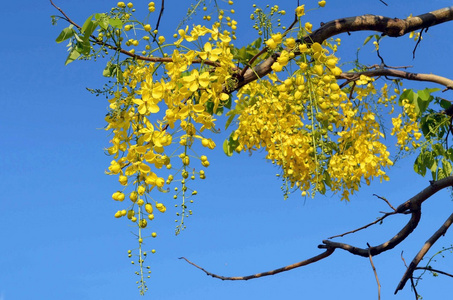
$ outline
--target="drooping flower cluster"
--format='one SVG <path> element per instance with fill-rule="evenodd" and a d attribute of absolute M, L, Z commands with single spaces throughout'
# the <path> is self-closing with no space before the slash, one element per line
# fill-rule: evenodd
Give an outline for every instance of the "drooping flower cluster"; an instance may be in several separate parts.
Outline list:
<path fill-rule="evenodd" d="M 416 112 L 414 103 L 410 103 L 407 99 L 403 99 L 402 102 L 403 108 L 403 112 L 399 114 L 396 118 L 392 118 L 392 124 L 393 126 L 391 134 L 397 136 L 397 144 L 401 150 L 409 151 L 411 148 L 415 149 L 421 145 L 417 143 L 423 135 L 419 130 L 418 115 Z M 408 145 L 410 142 L 410 148 Z"/>
<path fill-rule="evenodd" d="M 297 59 L 299 70 L 286 80 L 279 80 L 276 74 L 269 76 L 269 80 L 262 79 L 243 88 L 238 93 L 238 107 L 244 107 L 239 118 L 238 128 L 233 137 L 239 141 L 238 150 L 252 150 L 265 147 L 268 159 L 281 166 L 284 177 L 291 183 L 291 187 L 296 186 L 305 194 L 309 191 L 324 193 L 328 187 L 334 192 L 343 191 L 342 198 L 349 199 L 349 195 L 358 189 L 363 179 L 368 185 L 375 176 L 388 180 L 384 169 L 392 164 L 386 147 L 380 140 L 383 136 L 373 113 L 364 99 L 375 91 L 371 77 L 362 76 L 350 86 L 350 94 L 356 96 L 352 99 L 339 87 L 335 76 L 341 74 L 341 70 L 337 66 L 338 59 L 326 49 L 328 47 L 335 51 L 337 45 L 329 45 L 325 47 L 315 43 L 309 47 L 305 44 L 296 45 L 294 39 L 288 39 L 284 42 L 302 53 L 301 58 Z M 283 51 L 272 67 L 275 72 L 281 71 L 294 56 L 290 46 L 288 51 Z M 273 35 L 272 41 L 266 43 L 270 47 L 276 47 L 275 42 L 282 42 L 281 37 Z"/>

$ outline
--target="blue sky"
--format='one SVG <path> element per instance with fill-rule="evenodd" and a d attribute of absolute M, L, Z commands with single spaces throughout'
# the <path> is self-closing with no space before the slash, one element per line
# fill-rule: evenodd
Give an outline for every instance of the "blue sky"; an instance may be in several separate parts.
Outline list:
<path fill-rule="evenodd" d="M 109 197 L 118 187 L 116 179 L 103 174 L 111 159 L 102 152 L 110 139 L 103 129 L 107 105 L 105 99 L 91 95 L 84 88 L 101 88 L 103 63 L 77 62 L 64 66 L 67 53 L 63 44 L 55 44 L 55 38 L 66 25 L 61 20 L 57 26 L 51 26 L 50 15 L 58 14 L 48 1 L 25 1 L 20 3 L 4 2 L 0 14 L 0 22 L 4 29 L 0 54 L 2 63 L 0 91 L 1 168 L 0 177 L 2 192 L 0 199 L 0 300 L 23 299 L 141 299 L 136 286 L 135 267 L 131 266 L 126 250 L 136 247 L 132 230 L 124 220 L 117 220 L 112 215 L 121 207 Z M 210 163 L 206 180 L 196 186 L 199 193 L 193 206 L 194 216 L 188 219 L 187 230 L 175 238 L 173 225 L 174 213 L 171 209 L 152 224 L 159 235 L 145 246 L 158 250 L 149 260 L 153 272 L 145 298 L 154 299 L 306 299 L 368 299 L 378 297 L 375 278 L 368 260 L 339 250 L 326 259 L 315 264 L 273 276 L 244 282 L 225 282 L 212 278 L 177 258 L 184 256 L 214 273 L 233 276 L 246 275 L 273 269 L 305 259 L 320 253 L 317 246 L 323 239 L 364 225 L 379 216 L 379 211 L 388 211 L 388 207 L 371 194 L 376 193 L 398 205 L 428 185 L 429 178 L 421 178 L 412 171 L 413 156 L 399 162 L 389 173 L 392 181 L 385 183 L 374 182 L 346 203 L 331 195 L 305 199 L 296 194 L 285 201 L 280 190 L 281 182 L 275 177 L 276 169 L 264 160 L 263 153 L 235 155 L 229 159 L 219 147 L 209 153 Z M 409 262 L 424 243 L 451 213 L 453 206 L 451 193 L 446 190 L 424 203 L 422 219 L 418 229 L 404 242 L 393 250 L 375 257 L 374 261 L 382 287 L 382 299 L 392 299 L 393 292 L 405 269 L 400 254 Z M 448 37 L 453 25 L 445 24 L 430 29 L 419 47 L 416 60 L 411 60 L 414 42 L 405 37 L 398 40 L 386 39 L 380 47 L 388 65 L 413 65 L 413 72 L 433 73 L 451 78 L 451 41 Z M 327 1 L 326 7 L 306 16 L 315 25 L 335 18 L 364 14 L 378 14 L 401 18 L 452 5 L 448 0 L 406 2 L 387 0 L 388 7 L 377 1 Z M 396 216 L 373 228 L 340 240 L 362 247 L 379 244 L 395 234 L 407 220 L 408 216 Z M 116 1 L 55 1 L 80 25 L 91 13 L 108 11 Z M 451 292 L 451 281 L 443 277 L 434 278 L 428 274 L 419 285 L 419 292 L 427 299 L 439 298 Z M 184 15 L 190 1 L 167 1 L 161 29 L 169 35 Z M 370 33 L 354 33 L 350 36 L 343 34 L 340 54 L 343 62 L 353 58 L 356 49 Z M 247 27 L 252 1 L 238 1 L 238 40 L 250 38 L 254 33 Z M 453 272 L 453 258 L 447 256 L 434 266 Z M 362 51 L 364 61 L 371 64 L 379 62 L 370 47 Z M 433 249 L 451 245 L 453 235 L 449 231 Z M 393 299 L 407 299 L 413 296 L 408 286 Z M 288 12 L 295 8 L 295 1 L 278 1 Z M 222 132 L 216 139 L 219 146 L 227 134 Z M 451 100 L 451 91 L 441 96 Z M 431 85 L 410 85 L 421 89 Z"/>

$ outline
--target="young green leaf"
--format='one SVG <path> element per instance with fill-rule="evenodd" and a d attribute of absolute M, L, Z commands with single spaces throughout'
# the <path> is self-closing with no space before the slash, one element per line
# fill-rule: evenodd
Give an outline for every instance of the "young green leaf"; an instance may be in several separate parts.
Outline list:
<path fill-rule="evenodd" d="M 67 65 L 75 60 L 81 55 L 77 50 L 76 48 L 73 48 L 67 58 L 65 62 L 65 65 Z"/>
<path fill-rule="evenodd" d="M 57 44 L 58 43 L 62 43 L 61 42 L 66 40 L 74 36 L 75 32 L 72 25 L 71 25 L 68 27 L 63 29 L 62 31 L 56 39 Z"/>

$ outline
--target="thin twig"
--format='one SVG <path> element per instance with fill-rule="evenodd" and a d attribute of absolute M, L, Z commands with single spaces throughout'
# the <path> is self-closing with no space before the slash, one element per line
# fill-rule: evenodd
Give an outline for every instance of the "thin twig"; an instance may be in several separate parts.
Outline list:
<path fill-rule="evenodd" d="M 139 60 L 147 61 L 152 62 L 173 62 L 172 58 L 168 57 L 147 57 L 135 54 L 120 48 L 104 42 L 99 41 L 93 36 L 90 37 L 93 38 L 93 43 L 100 45 L 121 53 Z M 216 67 L 220 66 L 219 63 L 207 60 L 198 59 L 194 59 L 191 63 L 204 64 Z M 79 29 L 82 27 L 73 21 L 65 14 L 63 10 L 55 5 L 52 0 L 50 0 L 51 4 L 59 11 L 64 15 L 68 22 Z"/>
<path fill-rule="evenodd" d="M 432 74 L 415 73 L 392 69 L 382 68 L 377 69 L 358 72 L 351 72 L 343 73 L 336 77 L 338 79 L 345 79 L 348 81 L 358 80 L 361 74 L 369 77 L 387 76 L 406 79 L 414 81 L 427 81 L 440 84 L 446 87 L 446 90 L 453 89 L 453 80 L 440 76 Z"/>
<path fill-rule="evenodd" d="M 278 273 L 287 271 L 303 266 L 316 262 L 329 256 L 334 252 L 335 248 L 329 248 L 324 252 L 316 256 L 310 258 L 306 260 L 290 265 L 284 267 L 269 271 L 246 276 L 232 277 L 217 275 L 208 271 L 185 258 L 186 257 L 181 257 L 178 259 L 183 259 L 190 264 L 203 271 L 209 276 L 223 280 L 248 280 L 276 274 Z"/>
<path fill-rule="evenodd" d="M 268 50 L 268 48 L 266 45 L 259 53 L 252 57 L 248 63 L 245 66 L 240 73 L 239 78 L 242 78 L 249 67 L 253 64 L 255 60 Z M 297 15 L 295 15 L 295 19 L 291 25 L 287 28 L 283 34 L 284 37 L 292 28 L 297 22 Z"/>
<path fill-rule="evenodd" d="M 453 274 L 448 273 L 446 272 L 431 268 L 432 267 L 416 267 L 415 270 L 426 270 L 432 272 L 434 272 L 448 276 L 453 278 Z"/>
<path fill-rule="evenodd" d="M 79 29 L 82 28 L 74 22 L 65 14 L 63 10 L 55 5 L 52 0 L 50 0 L 51 5 L 55 7 L 58 11 L 60 11 L 69 23 L 73 24 L 75 26 Z"/>
<path fill-rule="evenodd" d="M 415 285 L 412 275 L 410 279 L 411 281 L 411 286 L 413 290 L 415 295 L 415 299 L 418 300 L 419 300 L 419 296 L 416 289 L 416 283 Z M 401 253 L 401 258 L 406 268 L 407 268 L 407 265 L 405 260 L 403 256 L 403 250 Z"/>
<path fill-rule="evenodd" d="M 408 69 L 413 67 L 412 65 L 408 66 L 391 66 L 385 65 L 386 68 L 391 69 Z M 382 68 L 382 65 L 374 64 L 375 65 L 368 66 L 364 66 L 364 68 L 368 70 L 373 69 L 378 69 Z"/>
<path fill-rule="evenodd" d="M 415 59 L 415 56 L 416 50 L 421 41 L 422 37 L 423 30 L 426 28 L 422 28 L 420 31 L 420 35 L 419 36 L 416 44 L 413 51 L 413 59 Z"/>
<path fill-rule="evenodd" d="M 164 11 L 164 0 L 162 0 L 161 3 L 161 8 L 158 19 L 156 24 L 155 29 L 158 30 L 160 23 L 160 21 Z"/>
<path fill-rule="evenodd" d="M 396 214 L 396 212 L 393 212 L 389 213 L 385 213 L 385 215 L 370 223 L 366 225 L 356 229 L 346 232 L 342 234 L 337 235 L 327 238 L 330 239 L 336 238 L 338 237 L 342 237 L 349 234 L 354 233 L 367 228 L 375 224 L 380 222 L 390 215 Z"/>
<path fill-rule="evenodd" d="M 369 257 L 370 263 L 372 267 L 376 280 L 378 288 L 378 300 L 380 300 L 380 294 L 381 286 L 378 277 L 377 272 L 372 259 L 372 256 L 369 250 Z M 372 248 L 371 247 L 369 243 L 367 243 L 368 249 Z"/>
<path fill-rule="evenodd" d="M 388 204 L 390 208 L 392 208 L 395 212 L 396 210 L 397 209 L 393 207 L 388 200 L 376 194 L 373 194 L 373 196 L 375 196 L 384 201 Z"/>

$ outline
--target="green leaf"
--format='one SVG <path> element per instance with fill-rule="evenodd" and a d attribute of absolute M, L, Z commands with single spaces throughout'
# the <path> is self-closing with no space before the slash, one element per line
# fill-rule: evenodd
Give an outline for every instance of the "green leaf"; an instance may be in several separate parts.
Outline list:
<path fill-rule="evenodd" d="M 63 29 L 62 31 L 56 39 L 57 44 L 58 43 L 62 43 L 61 42 L 66 40 L 74 36 L 75 32 L 72 25 L 71 25 L 68 27 Z"/>
<path fill-rule="evenodd" d="M 84 41 L 86 42 L 78 43 L 76 45 L 76 50 L 82 55 L 88 56 L 89 55 L 92 48 L 90 43 L 88 42 L 90 41 Z"/>
<path fill-rule="evenodd" d="M 380 39 L 379 35 L 371 35 L 367 37 L 364 42 L 363 45 L 366 45 L 373 37 L 378 41 Z"/>
<path fill-rule="evenodd" d="M 424 101 L 431 101 L 433 98 L 432 93 L 440 90 L 440 88 L 427 88 L 423 90 L 419 90 L 417 93 L 419 98 L 420 98 Z"/>
<path fill-rule="evenodd" d="M 115 19 L 109 18 L 109 20 L 108 21 L 111 26 L 118 29 L 121 29 L 123 25 L 123 23 L 120 19 L 114 18 Z"/>
<path fill-rule="evenodd" d="M 416 94 L 414 93 L 412 89 L 408 89 L 401 94 L 399 98 L 399 105 L 402 106 L 402 102 L 405 98 L 406 99 L 411 103 L 413 103 L 416 98 Z"/>
<path fill-rule="evenodd" d="M 101 14 L 97 13 L 99 14 L 95 14 L 95 18 L 98 22 L 100 26 L 102 29 L 107 30 L 108 27 L 110 22 L 110 18 L 105 14 L 103 13 Z"/>
<path fill-rule="evenodd" d="M 75 60 L 81 55 L 77 50 L 76 48 L 73 48 L 67 58 L 65 62 L 65 65 L 67 65 Z"/>
<path fill-rule="evenodd" d="M 414 163 L 414 171 L 418 174 L 424 177 L 426 173 L 426 167 L 423 160 L 423 154 L 425 153 L 421 152 L 417 157 Z"/>
<path fill-rule="evenodd" d="M 228 129 L 228 128 L 234 119 L 235 118 L 235 114 L 230 114 L 228 118 L 225 125 L 225 130 Z"/>
<path fill-rule="evenodd" d="M 103 71 L 103 76 L 108 77 L 112 77 L 116 72 L 117 65 L 115 64 L 113 64 L 109 61 L 106 66 L 106 67 Z"/>
<path fill-rule="evenodd" d="M 432 151 L 434 156 L 444 156 L 445 152 L 445 150 L 443 146 L 442 145 L 442 144 L 437 143 L 432 146 L 433 151 Z"/>
<path fill-rule="evenodd" d="M 90 20 L 90 21 L 87 25 L 86 29 L 85 29 L 83 38 L 84 42 L 88 42 L 90 37 L 98 25 L 98 23 Z"/>
<path fill-rule="evenodd" d="M 440 180 L 447 177 L 447 176 L 443 169 L 439 169 L 437 173 L 437 179 L 434 180 Z"/>
<path fill-rule="evenodd" d="M 453 170 L 452 166 L 450 162 L 444 158 L 442 160 L 442 169 L 444 173 L 446 176 L 450 176 L 451 175 Z"/>
<path fill-rule="evenodd" d="M 443 109 L 447 110 L 452 105 L 451 102 L 441 99 L 440 101 L 440 105 Z"/>
<path fill-rule="evenodd" d="M 426 89 L 418 91 L 417 94 L 417 103 L 419 108 L 419 112 L 420 114 L 424 112 L 427 108 L 429 104 L 434 98 L 431 94 L 431 93 L 439 90 L 441 89 L 436 88 L 430 89 L 426 88 Z"/>
<path fill-rule="evenodd" d="M 256 48 L 260 48 L 262 43 L 262 39 L 261 37 L 259 38 L 252 43 L 252 45 Z"/>
<path fill-rule="evenodd" d="M 79 38 L 81 37 L 76 33 L 74 33 L 74 37 L 78 43 L 83 43 L 84 42 L 83 38 Z"/>
<path fill-rule="evenodd" d="M 224 153 L 228 156 L 232 156 L 233 154 L 233 152 L 231 148 L 228 140 L 225 140 L 223 144 L 223 149 Z"/>
<path fill-rule="evenodd" d="M 438 163 L 439 162 L 435 159 L 434 159 L 432 164 L 431 166 L 427 166 L 430 168 L 431 172 L 435 173 L 437 169 Z"/>
<path fill-rule="evenodd" d="M 223 107 L 225 107 L 229 109 L 231 109 L 232 101 L 232 96 L 230 93 L 229 98 L 226 102 L 222 103 L 223 105 Z"/>
<path fill-rule="evenodd" d="M 329 173 L 328 172 L 324 172 L 324 183 L 330 188 L 332 187 L 331 178 Z"/>
<path fill-rule="evenodd" d="M 81 29 L 81 32 L 84 33 L 88 27 L 89 27 L 92 22 L 93 24 L 92 17 L 93 19 L 93 15 L 92 15 L 88 17 L 84 23 Z"/>

